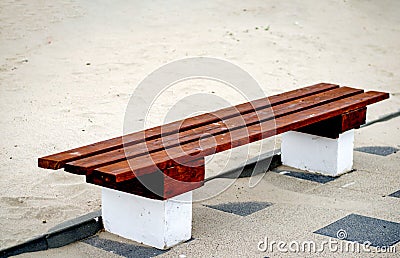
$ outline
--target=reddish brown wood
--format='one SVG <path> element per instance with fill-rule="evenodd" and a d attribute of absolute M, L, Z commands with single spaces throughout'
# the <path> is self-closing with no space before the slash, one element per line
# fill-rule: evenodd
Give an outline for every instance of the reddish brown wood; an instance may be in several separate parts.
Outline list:
<path fill-rule="evenodd" d="M 38 166 L 43 168 L 54 169 L 62 168 L 66 163 L 94 155 L 122 148 L 123 142 L 127 146 L 151 140 L 160 137 L 162 131 L 163 136 L 182 131 L 188 130 L 192 128 L 211 123 L 250 112 L 267 107 L 270 105 L 275 105 L 303 97 L 311 95 L 339 87 L 338 85 L 323 83 L 314 85 L 265 98 L 260 99 L 245 103 L 232 107 L 225 108 L 217 111 L 200 115 L 183 120 L 170 123 L 165 125 L 126 135 L 123 137 L 118 137 L 66 151 L 59 153 L 43 157 L 38 159 Z"/>
<path fill-rule="evenodd" d="M 122 146 L 124 140 L 120 137 L 57 154 L 52 155 L 39 159 L 39 166 L 54 169 L 65 166 L 66 171 L 87 174 L 87 182 L 154 199 L 167 199 L 197 188 L 204 184 L 204 157 L 222 151 L 278 134 L 291 130 L 295 130 L 327 137 L 335 138 L 340 133 L 353 128 L 357 128 L 366 121 L 366 106 L 389 97 L 388 93 L 374 92 L 364 93 L 360 90 L 329 84 L 319 84 L 270 97 L 269 101 L 265 98 L 168 124 L 161 127 L 157 127 L 125 136 L 125 150 Z"/>
<path fill-rule="evenodd" d="M 202 137 L 209 137 L 234 130 L 257 123 L 265 121 L 303 110 L 326 103 L 357 94 L 361 93 L 364 91 L 347 87 L 341 87 L 313 95 L 276 105 L 269 108 L 262 109 L 227 119 L 217 123 L 208 124 L 178 133 L 173 134 L 134 145 L 100 154 L 70 162 L 65 165 L 65 170 L 72 173 L 89 175 L 95 168 L 108 165 L 129 158 L 139 157 L 147 154 L 177 146 L 198 140 Z"/>
<path fill-rule="evenodd" d="M 360 109 L 348 112 L 335 117 L 306 126 L 296 130 L 297 131 L 301 132 L 315 135 L 334 139 L 338 138 L 340 134 L 351 129 L 355 129 L 360 127 L 361 125 L 365 123 L 366 119 L 366 112 L 367 108 L 365 107 Z"/>
<path fill-rule="evenodd" d="M 90 175 L 86 177 L 86 181 L 90 183 L 121 191 L 149 198 L 161 200 L 165 200 L 200 187 L 204 185 L 204 178 L 205 172 L 204 159 L 200 159 L 189 163 L 187 166 L 178 164 L 165 170 L 165 173 L 159 172 L 152 173 L 141 177 L 123 181 L 124 182 L 115 183 L 97 179 Z"/>
<path fill-rule="evenodd" d="M 365 107 L 360 109 L 346 113 L 341 115 L 342 120 L 341 133 L 342 133 L 351 129 L 356 129 L 360 128 L 361 125 L 365 124 L 366 121 L 367 107 Z"/>
<path fill-rule="evenodd" d="M 93 171 L 93 178 L 104 183 L 108 182 L 115 183 L 152 173 L 158 168 L 163 170 L 177 163 L 187 162 L 194 159 L 198 159 L 212 154 L 265 138 L 291 130 L 296 130 L 314 123 L 325 120 L 356 110 L 361 109 L 370 104 L 380 101 L 389 97 L 388 93 L 376 92 L 372 92 L 374 91 L 360 94 L 305 110 L 280 117 L 275 120 L 270 120 L 257 124 L 235 130 L 231 132 L 217 135 L 212 138 L 208 138 L 202 139 L 198 142 L 193 142 L 185 144 L 165 150 L 156 152 L 149 155 L 133 158 L 129 160 L 134 165 L 131 170 L 127 161 L 123 161 L 99 168 Z"/>

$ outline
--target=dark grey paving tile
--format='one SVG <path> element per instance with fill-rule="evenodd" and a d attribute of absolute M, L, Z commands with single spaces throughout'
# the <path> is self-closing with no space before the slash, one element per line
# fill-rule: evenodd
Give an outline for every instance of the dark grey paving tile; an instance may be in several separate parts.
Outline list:
<path fill-rule="evenodd" d="M 368 241 L 371 245 L 376 247 L 391 246 L 400 241 L 400 223 L 393 222 L 355 214 L 351 214 L 329 225 L 314 232 L 318 234 L 328 236 L 334 238 L 355 242 L 362 244 Z"/>
<path fill-rule="evenodd" d="M 368 147 L 363 147 L 355 148 L 354 150 L 371 154 L 383 156 L 387 156 L 391 154 L 395 153 L 400 150 L 398 149 L 393 147 L 387 146 L 366 146 Z"/>
<path fill-rule="evenodd" d="M 234 214 L 241 216 L 246 216 L 258 211 L 259 211 L 267 207 L 272 205 L 271 203 L 267 202 L 239 202 L 235 203 L 226 203 L 215 205 L 204 205 L 207 207 Z"/>
<path fill-rule="evenodd" d="M 310 173 L 304 172 L 293 171 L 285 170 L 274 169 L 273 172 L 280 173 L 278 174 L 283 174 L 289 176 L 302 179 L 320 183 L 324 184 L 328 182 L 332 181 L 336 179 L 335 177 L 325 176 L 323 175 Z"/>
<path fill-rule="evenodd" d="M 400 198 L 400 190 L 399 190 L 395 192 L 388 195 L 388 196 L 393 197 L 395 197 Z"/>
<path fill-rule="evenodd" d="M 150 247 L 143 246 L 124 243 L 119 242 L 106 239 L 99 238 L 98 236 L 94 236 L 82 241 L 83 242 L 100 249 L 125 257 L 154 257 L 158 255 L 162 254 L 168 251 L 168 250 L 165 251 Z"/>

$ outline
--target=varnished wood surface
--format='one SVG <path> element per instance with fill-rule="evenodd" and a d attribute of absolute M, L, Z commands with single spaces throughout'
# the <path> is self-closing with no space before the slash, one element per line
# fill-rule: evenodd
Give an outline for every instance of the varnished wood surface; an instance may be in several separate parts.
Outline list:
<path fill-rule="evenodd" d="M 257 124 L 231 131 L 230 133 L 225 133 L 217 135 L 212 138 L 206 138 L 199 141 L 186 144 L 135 158 L 129 159 L 129 163 L 125 160 L 93 170 L 93 177 L 98 177 L 110 182 L 118 182 L 122 181 L 146 174 L 151 173 L 158 168 L 162 170 L 176 163 L 183 163 L 195 158 L 203 157 L 265 138 L 288 131 L 298 129 L 311 124 L 347 113 L 353 110 L 361 109 L 368 105 L 382 100 L 388 98 L 388 94 L 379 92 L 367 92 L 332 102 L 305 110 L 280 117 L 274 120 L 270 120 Z M 129 164 L 133 165 L 132 169 Z"/>
<path fill-rule="evenodd" d="M 309 133 L 326 137 L 336 138 L 341 133 L 350 129 L 357 128 L 365 122 L 367 105 L 383 100 L 389 97 L 387 93 L 371 91 L 365 93 L 361 90 L 348 87 L 341 87 L 331 84 L 322 83 L 311 86 L 238 105 L 234 107 L 230 107 L 138 132 L 104 141 L 48 156 L 38 159 L 39 167 L 56 169 L 64 167 L 66 171 L 87 176 L 87 182 L 155 199 L 166 199 L 202 186 L 204 182 L 204 157 L 216 153 L 288 131 L 293 130 Z M 155 193 L 143 186 L 144 179 L 157 188 L 159 193 Z"/>
<path fill-rule="evenodd" d="M 162 150 L 199 140 L 201 137 L 205 138 L 224 133 L 261 122 L 276 118 L 326 103 L 357 94 L 361 93 L 364 91 L 347 87 L 342 87 L 294 100 L 277 105 L 255 111 L 239 116 L 232 117 L 218 122 L 208 124 L 184 131 L 134 145 L 81 159 L 68 163 L 64 166 L 66 171 L 77 174 L 89 174 L 96 168 L 118 162 L 127 159 L 142 156 Z"/>
<path fill-rule="evenodd" d="M 339 87 L 338 85 L 323 83 L 318 84 L 275 95 L 268 98 L 263 98 L 232 107 L 228 107 L 214 112 L 204 114 L 152 128 L 142 131 L 129 134 L 122 137 L 118 137 L 66 151 L 42 157 L 38 159 L 38 166 L 43 168 L 54 169 L 63 168 L 66 163 L 83 158 L 121 148 L 124 143 L 127 146 L 158 138 L 160 137 L 161 133 L 165 136 L 177 132 L 178 130 L 183 131 L 206 124 L 220 121 L 221 119 L 225 119 L 243 114 L 267 107 L 270 105 L 274 105 L 311 95 Z"/>

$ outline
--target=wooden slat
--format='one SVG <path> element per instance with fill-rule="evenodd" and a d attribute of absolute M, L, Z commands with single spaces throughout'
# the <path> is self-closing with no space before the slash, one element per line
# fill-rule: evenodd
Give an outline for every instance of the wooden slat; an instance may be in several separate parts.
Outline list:
<path fill-rule="evenodd" d="M 126 135 L 123 137 L 118 137 L 66 151 L 59 153 L 43 157 L 38 159 L 38 166 L 43 168 L 56 169 L 62 168 L 66 163 L 94 155 L 114 150 L 121 148 L 124 141 L 126 146 L 135 144 L 154 139 L 160 137 L 162 131 L 163 136 L 177 132 L 178 130 L 183 131 L 206 124 L 216 122 L 221 119 L 225 119 L 247 113 L 260 109 L 264 108 L 270 105 L 275 105 L 279 104 L 303 97 L 308 96 L 338 87 L 338 85 L 323 83 L 314 85 L 265 98 L 260 99 L 232 107 L 225 108 L 217 111 L 200 115 L 183 120 L 170 123 L 165 125 Z"/>
<path fill-rule="evenodd" d="M 113 184 L 111 183 L 107 184 L 107 187 L 113 189 L 128 193 L 137 195 L 148 198 L 161 200 L 165 200 L 186 192 L 191 191 L 204 185 L 205 166 L 202 165 L 188 167 L 182 166 L 174 167 L 167 170 L 173 170 L 173 172 L 169 171 L 169 175 L 175 175 L 175 177 L 179 176 L 179 181 L 162 173 L 154 173 L 142 176 L 140 179 L 136 178 Z M 99 185 L 103 183 L 89 176 L 87 182 Z"/>
<path fill-rule="evenodd" d="M 302 110 L 350 96 L 361 93 L 364 91 L 347 87 L 341 87 L 313 95 L 287 102 L 267 108 L 245 114 L 241 116 L 233 117 L 217 123 L 212 123 L 178 133 L 159 138 L 142 143 L 100 154 L 70 162 L 65 165 L 65 170 L 72 173 L 79 174 L 90 174 L 93 169 L 127 159 L 141 156 L 158 151 L 191 142 L 196 141 L 201 137 L 209 137 L 261 122 Z"/>
<path fill-rule="evenodd" d="M 122 182 L 107 185 L 109 188 L 153 199 L 167 199 L 200 187 L 204 185 L 205 169 L 204 158 L 187 163 L 187 165 L 177 165 L 167 168 L 167 173 L 158 172 L 142 176 L 138 179 L 136 178 Z M 88 175 L 87 182 L 96 182 L 96 178 L 92 178 Z"/>
<path fill-rule="evenodd" d="M 364 108 L 343 114 L 341 116 L 342 119 L 341 124 L 341 133 L 354 128 L 358 129 L 361 125 L 365 124 L 366 121 L 367 107 L 364 107 Z"/>
<path fill-rule="evenodd" d="M 295 131 L 297 131 L 305 133 L 324 137 L 328 138 L 337 139 L 340 134 L 351 129 L 356 129 L 366 122 L 366 112 L 367 108 L 365 107 L 360 109 L 348 112 L 335 117 L 306 126 Z"/>
<path fill-rule="evenodd" d="M 193 142 L 154 153 L 148 155 L 130 159 L 131 164 L 134 164 L 133 171 L 126 160 L 99 168 L 93 171 L 92 178 L 96 178 L 98 184 L 105 185 L 135 178 L 146 174 L 151 173 L 155 170 L 155 166 L 162 170 L 176 163 L 184 163 L 194 159 L 207 156 L 222 151 L 239 146 L 291 130 L 295 130 L 308 125 L 355 110 L 362 108 L 368 105 L 389 98 L 389 93 L 376 92 L 372 91 L 342 99 L 299 112 L 280 117 L 275 120 L 270 120 L 232 131 L 230 135 L 226 133 L 220 134 L 212 138 L 208 138 L 202 139 L 198 142 Z M 214 145 L 217 141 L 217 146 Z"/>

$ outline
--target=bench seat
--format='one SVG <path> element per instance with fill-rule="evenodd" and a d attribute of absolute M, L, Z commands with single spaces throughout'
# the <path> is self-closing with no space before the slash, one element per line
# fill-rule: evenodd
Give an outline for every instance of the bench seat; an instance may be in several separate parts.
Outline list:
<path fill-rule="evenodd" d="M 39 167 L 51 169 L 58 169 L 63 168 L 68 172 L 86 176 L 86 182 L 113 189 L 154 199 L 165 200 L 200 187 L 204 184 L 204 157 L 246 144 L 289 131 L 297 131 L 330 138 L 337 138 L 340 134 L 353 128 L 357 128 L 365 122 L 367 105 L 383 100 L 389 97 L 388 93 L 372 91 L 366 92 L 362 90 L 349 87 L 341 87 L 333 84 L 321 83 L 315 85 L 260 99 L 174 122 L 161 126 L 96 143 L 40 158 L 38 162 Z M 149 190 L 148 185 L 154 186 Z"/>

